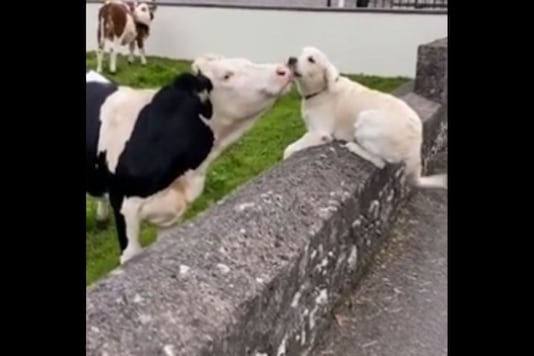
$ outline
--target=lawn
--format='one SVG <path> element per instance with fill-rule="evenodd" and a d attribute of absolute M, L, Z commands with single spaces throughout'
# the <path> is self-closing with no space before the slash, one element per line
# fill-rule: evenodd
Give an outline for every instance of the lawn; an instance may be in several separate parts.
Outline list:
<path fill-rule="evenodd" d="M 294 91 L 280 99 L 270 111 L 256 124 L 252 130 L 214 162 L 210 168 L 203 194 L 191 207 L 184 218 L 189 219 L 206 209 L 230 192 L 259 174 L 279 161 L 286 146 L 303 134 L 303 125 L 299 115 L 299 99 Z M 112 220 L 112 214 L 110 214 L 111 222 L 106 230 L 98 230 L 95 223 L 96 209 L 95 203 L 89 196 L 86 200 L 86 285 L 90 284 L 117 266 L 119 256 L 118 245 Z M 136 87 L 157 87 L 165 84 L 171 80 L 175 74 L 189 70 L 190 62 L 161 58 L 149 57 L 147 66 L 143 67 L 137 62 L 129 67 L 124 56 L 119 56 L 116 75 L 104 74 L 120 83 Z M 405 82 L 407 78 L 387 78 L 359 75 L 349 76 L 370 87 L 385 91 L 391 91 Z M 146 246 L 155 240 L 156 231 L 153 227 L 145 225 L 141 233 L 142 244 Z M 94 54 L 88 53 L 86 59 L 88 69 L 97 68 Z"/>

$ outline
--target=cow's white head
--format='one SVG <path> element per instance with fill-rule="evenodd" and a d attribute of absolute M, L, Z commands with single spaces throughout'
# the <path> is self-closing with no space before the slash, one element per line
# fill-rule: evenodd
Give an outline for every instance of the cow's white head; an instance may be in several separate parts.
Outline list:
<path fill-rule="evenodd" d="M 150 26 L 155 14 L 157 7 L 153 0 L 146 1 L 135 1 L 130 4 L 133 15 L 136 22 L 143 25 Z"/>
<path fill-rule="evenodd" d="M 213 89 L 210 96 L 214 111 L 213 115 L 215 120 L 223 120 L 229 124 L 245 121 L 254 120 L 273 105 L 278 98 L 290 89 L 291 77 L 291 72 L 286 65 L 279 64 L 258 64 L 243 58 L 227 58 L 217 55 L 205 55 L 196 59 L 192 65 L 193 72 L 200 72 L 212 81 Z"/>

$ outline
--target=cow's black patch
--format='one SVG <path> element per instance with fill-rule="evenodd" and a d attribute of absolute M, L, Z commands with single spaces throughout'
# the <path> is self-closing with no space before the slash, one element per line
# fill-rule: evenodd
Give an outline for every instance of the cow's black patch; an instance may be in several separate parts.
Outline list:
<path fill-rule="evenodd" d="M 118 89 L 117 85 L 113 83 L 91 82 L 87 82 L 86 85 L 86 190 L 90 195 L 97 196 L 102 196 L 106 190 L 105 177 L 102 176 L 101 169 L 98 165 L 97 154 L 97 149 L 101 124 L 100 119 L 100 110 L 106 99 Z"/>
<path fill-rule="evenodd" d="M 211 82 L 206 78 L 187 73 L 179 76 L 170 84 L 160 89 L 155 95 L 151 102 L 141 110 L 135 124 L 132 134 L 119 158 L 115 179 L 119 180 L 121 188 L 126 196 L 147 197 L 167 187 L 178 177 L 188 170 L 197 168 L 206 158 L 213 146 L 214 136 L 210 128 L 200 119 L 199 114 L 210 119 L 212 112 L 211 103 L 208 99 L 204 104 L 197 94 L 211 89 Z"/>
<path fill-rule="evenodd" d="M 214 134 L 207 124 L 201 119 L 200 115 L 207 119 L 211 118 L 213 110 L 209 99 L 203 100 L 199 98 L 212 90 L 212 83 L 206 76 L 187 73 L 180 75 L 168 85 L 157 91 L 151 101 L 138 113 L 133 130 L 121 153 L 114 174 L 110 172 L 106 162 L 106 152 L 97 153 L 100 128 L 100 111 L 106 99 L 118 89 L 116 83 L 87 83 L 86 94 L 86 138 L 87 166 L 86 185 L 88 193 L 95 196 L 102 196 L 104 192 L 108 192 L 115 218 L 121 252 L 127 247 L 126 222 L 120 210 L 125 197 L 133 196 L 142 198 L 150 196 L 166 188 L 176 179 L 187 171 L 196 169 L 207 157 L 213 148 Z"/>

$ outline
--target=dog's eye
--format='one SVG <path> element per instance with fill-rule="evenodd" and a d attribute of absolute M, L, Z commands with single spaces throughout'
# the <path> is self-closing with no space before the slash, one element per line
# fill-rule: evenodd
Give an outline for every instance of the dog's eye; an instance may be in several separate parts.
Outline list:
<path fill-rule="evenodd" d="M 313 63 L 315 63 L 315 61 L 313 57 L 311 56 L 307 58 L 308 62 Z"/>

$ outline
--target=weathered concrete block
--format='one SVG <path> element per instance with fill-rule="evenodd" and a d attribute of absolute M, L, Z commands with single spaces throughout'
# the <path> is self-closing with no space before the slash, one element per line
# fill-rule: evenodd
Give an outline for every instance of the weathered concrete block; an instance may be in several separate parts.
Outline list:
<path fill-rule="evenodd" d="M 239 189 L 193 221 L 161 234 L 160 239 L 145 252 L 88 289 L 86 318 L 87 330 L 86 355 L 132 356 L 161 355 L 274 356 L 307 355 L 313 346 L 317 335 L 327 324 L 326 316 L 344 293 L 355 285 L 385 236 L 382 232 L 387 228 L 407 195 L 403 166 L 392 165 L 380 170 L 345 149 L 338 142 L 300 152 Z M 442 104 L 404 90 L 401 96 L 421 114 L 425 127 L 425 144 L 422 155 L 430 155 L 435 148 L 435 138 L 441 134 L 446 113 Z"/>
<path fill-rule="evenodd" d="M 444 38 L 419 46 L 418 51 L 418 56 L 416 70 L 416 75 L 414 91 L 418 94 L 431 100 L 443 103 L 447 102 L 447 82 L 448 78 L 447 71 L 447 56 L 448 50 L 447 45 L 448 39 Z"/>

